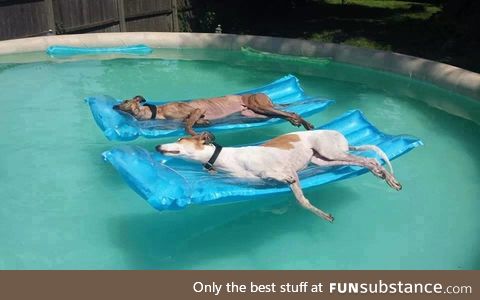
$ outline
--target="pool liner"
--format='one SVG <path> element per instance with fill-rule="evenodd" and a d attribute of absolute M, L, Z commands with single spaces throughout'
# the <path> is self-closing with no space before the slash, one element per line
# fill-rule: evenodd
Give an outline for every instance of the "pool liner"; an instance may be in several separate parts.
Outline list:
<path fill-rule="evenodd" d="M 159 210 L 177 210 L 192 204 L 224 204 L 234 202 L 261 199 L 257 196 L 289 192 L 288 186 L 276 182 L 256 181 L 251 181 L 233 178 L 222 172 L 211 174 L 204 170 L 201 163 L 187 161 L 177 158 L 165 156 L 157 152 L 151 152 L 139 146 L 123 145 L 102 153 L 104 159 L 112 164 L 125 180 L 129 186 L 133 189 L 153 207 Z M 351 145 L 359 145 L 372 144 L 381 148 L 391 160 L 397 158 L 423 143 L 413 136 L 405 135 L 389 135 L 382 132 L 369 122 L 359 110 L 353 110 L 346 113 L 320 128 L 340 131 L 345 135 Z M 301 185 L 305 189 L 344 179 L 355 177 L 367 172 L 367 169 L 353 166 L 322 168 L 314 165 L 310 165 L 299 173 Z M 359 152 L 355 154 L 379 159 L 374 152 Z"/>
<path fill-rule="evenodd" d="M 152 138 L 185 135 L 184 125 L 182 121 L 168 120 L 151 120 L 139 121 L 127 113 L 116 111 L 112 107 L 122 101 L 109 96 L 104 95 L 102 96 L 93 96 L 85 99 L 89 106 L 95 121 L 98 126 L 109 140 L 126 141 L 133 140 L 141 136 L 148 138 Z M 301 87 L 297 78 L 292 75 L 287 75 L 267 85 L 257 88 L 238 93 L 237 94 L 265 93 L 270 97 L 275 106 L 287 111 L 296 113 L 304 117 L 307 117 L 321 111 L 334 102 L 333 100 L 321 99 L 307 96 Z M 209 126 L 202 126 L 197 128 L 202 131 L 220 132 L 220 131 L 260 127 L 278 123 L 284 121 L 278 118 L 260 119 L 252 119 L 235 115 L 221 120 L 213 120 Z M 164 101 L 148 101 L 149 103 L 157 105 L 167 103 Z"/>

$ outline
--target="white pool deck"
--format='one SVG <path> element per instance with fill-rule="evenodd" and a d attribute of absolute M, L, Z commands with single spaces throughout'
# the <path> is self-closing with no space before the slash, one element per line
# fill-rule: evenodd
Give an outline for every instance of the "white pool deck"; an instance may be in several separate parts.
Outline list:
<path fill-rule="evenodd" d="M 239 50 L 244 45 L 258 50 L 288 55 L 293 55 L 309 57 L 329 57 L 335 61 L 396 73 L 429 82 L 433 84 L 480 101 L 480 74 L 442 63 L 402 54 L 329 43 L 324 43 L 297 39 L 244 35 L 203 33 L 127 32 L 129 33 L 100 33 L 69 35 L 47 36 L 0 41 L 0 55 L 43 51 L 51 45 L 58 45 L 92 47 L 102 47 L 121 46 L 137 44 L 145 44 L 155 48 L 207 48 Z"/>

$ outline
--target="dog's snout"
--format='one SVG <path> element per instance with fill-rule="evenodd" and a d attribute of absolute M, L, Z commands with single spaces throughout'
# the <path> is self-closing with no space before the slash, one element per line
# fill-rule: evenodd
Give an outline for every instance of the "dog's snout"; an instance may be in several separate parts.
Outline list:
<path fill-rule="evenodd" d="M 161 149 L 162 145 L 158 145 L 155 147 L 156 151 L 157 151 L 161 153 L 163 153 L 163 150 Z"/>
<path fill-rule="evenodd" d="M 114 110 L 118 110 L 119 109 L 119 105 L 114 105 L 113 108 Z"/>

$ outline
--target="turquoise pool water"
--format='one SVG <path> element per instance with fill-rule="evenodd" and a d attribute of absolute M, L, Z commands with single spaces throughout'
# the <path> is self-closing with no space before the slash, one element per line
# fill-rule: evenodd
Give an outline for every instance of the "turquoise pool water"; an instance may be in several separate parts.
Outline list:
<path fill-rule="evenodd" d="M 414 269 L 480 269 L 480 184 L 480 104 L 442 89 L 403 77 L 336 63 L 316 64 L 283 60 L 265 60 L 235 52 L 192 50 L 159 50 L 154 54 L 165 59 L 130 59 L 41 62 L 22 64 L 0 63 L 1 116 L 0 121 L 0 269 Z M 152 99 L 176 99 L 221 95 L 262 85 L 288 73 L 296 74 L 308 94 L 334 99 L 338 102 L 308 121 L 320 125 L 350 109 L 359 108 L 381 130 L 394 134 L 407 133 L 421 138 L 425 145 L 392 162 L 404 189 L 397 193 L 369 174 L 353 179 L 306 190 L 306 195 L 314 204 L 336 216 L 335 224 L 329 224 L 296 205 L 291 194 L 230 205 L 209 207 L 194 206 L 179 212 L 157 212 L 129 188 L 110 165 L 102 161 L 100 154 L 118 143 L 107 141 L 95 125 L 83 98 L 90 95 L 107 94 L 121 98 L 141 94 Z M 295 129 L 286 123 L 272 127 L 218 134 L 217 140 L 226 146 L 264 140 Z M 139 139 L 131 143 L 149 148 L 172 139 L 151 140 Z"/>

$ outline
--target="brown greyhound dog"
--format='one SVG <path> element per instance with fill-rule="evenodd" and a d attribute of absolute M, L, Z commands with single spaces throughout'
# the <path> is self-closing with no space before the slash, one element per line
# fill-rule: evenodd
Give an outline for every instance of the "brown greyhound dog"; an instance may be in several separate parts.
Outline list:
<path fill-rule="evenodd" d="M 193 125 L 209 125 L 211 120 L 218 120 L 238 113 L 248 118 L 280 118 L 288 120 L 291 124 L 298 127 L 302 126 L 309 131 L 315 127 L 297 114 L 283 111 L 275 108 L 270 98 L 261 92 L 256 94 L 240 95 L 229 95 L 221 97 L 202 99 L 197 99 L 186 102 L 172 102 L 161 105 L 146 104 L 146 100 L 141 96 L 135 96 L 134 98 L 126 100 L 117 105 L 113 106 L 114 109 L 128 113 L 138 120 L 163 119 L 180 120 L 185 121 L 185 129 L 187 133 L 193 136 L 197 134 L 193 129 Z"/>

